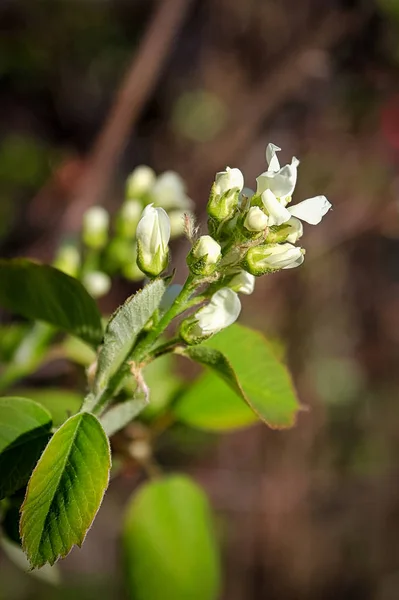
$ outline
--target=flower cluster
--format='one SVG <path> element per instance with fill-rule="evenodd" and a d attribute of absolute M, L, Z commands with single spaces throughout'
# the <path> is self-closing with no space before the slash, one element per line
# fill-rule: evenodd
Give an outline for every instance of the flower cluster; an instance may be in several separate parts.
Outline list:
<path fill-rule="evenodd" d="M 193 203 L 186 193 L 185 185 L 181 177 L 173 171 L 167 171 L 157 177 L 154 171 L 148 166 L 142 165 L 136 168 L 127 179 L 124 200 L 112 223 L 109 214 L 103 207 L 95 206 L 87 210 L 83 218 L 82 237 L 82 248 L 78 240 L 61 245 L 54 263 L 56 267 L 70 275 L 79 278 L 94 297 L 100 297 L 107 293 L 111 286 L 111 277 L 118 274 L 133 282 L 141 280 L 147 275 L 153 275 L 156 259 L 145 252 L 148 245 L 159 247 L 158 262 L 155 268 L 156 274 L 166 268 L 168 261 L 168 241 L 184 233 L 184 214 L 191 214 Z M 145 236 L 153 214 L 161 215 L 159 228 L 153 228 L 152 239 L 147 239 L 144 244 L 137 243 L 137 228 L 143 212 L 140 238 Z"/>
<path fill-rule="evenodd" d="M 304 260 L 305 250 L 296 244 L 303 235 L 302 221 L 314 225 L 319 223 L 331 206 L 325 196 L 316 196 L 290 206 L 296 184 L 299 161 L 294 157 L 290 163 L 281 167 L 277 155 L 280 148 L 270 143 L 266 150 L 267 170 L 257 177 L 256 192 L 244 187 L 244 177 L 239 169 L 227 167 L 225 171 L 217 173 L 211 191 L 207 207 L 209 232 L 195 240 L 186 259 L 195 287 L 206 287 L 201 296 L 205 303 L 194 315 L 184 320 L 180 329 L 180 335 L 188 343 L 198 343 L 231 324 L 238 318 L 241 307 L 238 293 L 249 294 L 253 291 L 256 277 L 284 269 L 290 269 L 301 265 Z M 162 207 L 156 206 L 155 202 L 146 207 L 137 229 L 138 250 L 137 263 L 140 269 L 150 276 L 157 276 L 167 267 L 169 254 L 168 245 L 171 228 L 170 220 Z"/>

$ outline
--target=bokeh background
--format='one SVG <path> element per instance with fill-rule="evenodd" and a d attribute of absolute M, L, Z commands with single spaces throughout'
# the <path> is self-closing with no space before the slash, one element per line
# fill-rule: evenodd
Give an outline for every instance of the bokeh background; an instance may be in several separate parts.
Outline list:
<path fill-rule="evenodd" d="M 335 208 L 317 228 L 305 227 L 307 257 L 303 267 L 260 279 L 254 294 L 243 301 L 242 322 L 259 328 L 283 347 L 301 400 L 310 410 L 302 413 L 295 429 L 278 433 L 260 425 L 224 436 L 181 433 L 177 447 L 165 440 L 163 461 L 168 469 L 180 468 L 192 474 L 206 488 L 215 510 L 223 554 L 224 584 L 222 600 L 397 600 L 399 596 L 399 204 L 399 0 L 15 0 L 0 1 L 0 251 L 2 256 L 26 255 L 51 262 L 60 240 L 78 231 L 84 210 L 99 202 L 113 213 L 121 203 L 126 175 L 138 164 L 149 164 L 158 172 L 171 168 L 184 176 L 199 219 L 204 220 L 207 197 L 215 172 L 228 165 L 240 167 L 250 188 L 264 168 L 264 148 L 270 140 L 283 148 L 283 163 L 296 154 L 301 160 L 296 200 L 325 193 Z M 1 600 L 124 598 L 118 543 L 122 507 L 142 476 L 135 472 L 114 480 L 93 528 L 82 550 L 74 550 L 61 566 L 66 584 L 57 589 L 23 574 L 4 555 L 0 555 L 0 596 Z M 74 385 L 74 371 L 59 362 L 38 375 L 40 383 Z M 136 288 L 120 280 L 100 303 L 109 312 Z M 188 242 L 180 241 L 174 244 L 174 261 L 183 269 Z"/>

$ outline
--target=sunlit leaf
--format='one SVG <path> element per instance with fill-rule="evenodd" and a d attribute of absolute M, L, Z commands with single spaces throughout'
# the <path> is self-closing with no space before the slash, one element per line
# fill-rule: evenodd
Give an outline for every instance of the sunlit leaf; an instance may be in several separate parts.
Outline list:
<path fill-rule="evenodd" d="M 79 281 L 48 265 L 43 265 L 24 259 L 4 260 L 0 259 L 0 304 L 12 313 L 19 314 L 29 319 L 43 321 L 55 326 L 82 339 L 93 346 L 97 346 L 102 341 L 102 329 L 101 318 L 96 303 Z"/>
<path fill-rule="evenodd" d="M 13 493 L 22 487 L 26 483 L 50 436 L 52 421 L 50 413 L 37 403 L 29 399 L 17 397 L 0 398 L 0 499 Z"/>
<path fill-rule="evenodd" d="M 42 455 L 29 481 L 26 495 L 21 511 L 20 529 L 23 548 L 27 555 L 32 567 L 40 567 L 46 563 L 52 564 L 59 558 L 67 555 L 74 544 L 81 545 L 101 503 L 109 479 L 110 463 L 110 453 L 108 440 L 98 419 L 89 413 L 81 413 L 68 419 L 54 435 Z"/>
<path fill-rule="evenodd" d="M 133 498 L 127 512 L 123 532 L 124 566 L 129 595 L 133 600 L 217 600 L 220 580 L 218 551 L 214 535 L 209 505 L 204 492 L 189 478 L 175 475 L 145 484 Z"/>

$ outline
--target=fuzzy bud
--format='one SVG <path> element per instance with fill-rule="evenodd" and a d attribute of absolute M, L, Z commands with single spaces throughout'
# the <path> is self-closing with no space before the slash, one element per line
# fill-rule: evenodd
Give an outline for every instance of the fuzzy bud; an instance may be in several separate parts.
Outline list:
<path fill-rule="evenodd" d="M 103 208 L 99 206 L 93 206 L 85 212 L 83 219 L 83 228 L 82 235 L 85 244 L 90 248 L 98 250 L 103 248 L 106 244 L 108 240 L 109 218 L 108 212 Z"/>
<path fill-rule="evenodd" d="M 210 235 L 204 235 L 199 238 L 188 255 L 187 258 L 187 263 L 192 273 L 198 275 L 208 276 L 214 272 L 221 257 L 221 247 Z"/>
<path fill-rule="evenodd" d="M 256 276 L 258 276 L 282 269 L 293 268 L 303 263 L 304 259 L 304 250 L 289 243 L 269 245 L 266 244 L 257 246 L 249 249 L 246 256 L 244 266 L 247 271 Z"/>
<path fill-rule="evenodd" d="M 155 182 L 156 178 L 155 172 L 149 166 L 141 165 L 134 169 L 132 173 L 129 176 L 126 183 L 126 199 L 135 199 L 142 198 L 144 195 L 149 193 Z"/>
<path fill-rule="evenodd" d="M 148 275 L 153 277 L 157 276 L 167 267 L 169 255 L 168 245 L 170 237 L 170 223 L 168 215 L 163 208 L 154 208 L 151 203 L 144 210 L 141 218 L 137 227 L 137 264 L 140 270 Z"/>

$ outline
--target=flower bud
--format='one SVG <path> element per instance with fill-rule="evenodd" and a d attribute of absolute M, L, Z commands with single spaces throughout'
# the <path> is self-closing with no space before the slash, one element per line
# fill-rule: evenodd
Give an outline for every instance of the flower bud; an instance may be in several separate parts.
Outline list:
<path fill-rule="evenodd" d="M 197 275 L 202 275 L 206 276 L 212 274 L 215 270 L 218 263 L 221 257 L 221 247 L 210 235 L 204 235 L 199 238 L 188 255 L 187 258 L 187 263 L 191 272 Z"/>
<path fill-rule="evenodd" d="M 248 230 L 252 232 L 259 232 L 265 230 L 267 226 L 268 222 L 268 218 L 266 214 L 262 210 L 262 209 L 257 206 L 254 206 L 249 209 L 244 222 L 244 227 Z"/>
<path fill-rule="evenodd" d="M 109 215 L 105 209 L 99 206 L 93 206 L 84 213 L 83 220 L 83 229 L 82 234 L 84 242 L 89 248 L 96 249 L 102 249 L 106 244 L 108 239 Z"/>
<path fill-rule="evenodd" d="M 88 291 L 94 298 L 98 298 L 103 296 L 108 293 L 111 287 L 111 281 L 110 277 L 106 274 L 100 271 L 93 271 L 85 274 L 83 278 L 83 283 Z"/>
<path fill-rule="evenodd" d="M 173 210 L 167 214 L 170 220 L 171 230 L 171 238 L 175 238 L 180 236 L 185 233 L 185 215 L 192 215 L 187 211 L 177 210 Z"/>
<path fill-rule="evenodd" d="M 119 237 L 134 239 L 136 233 L 136 229 L 142 213 L 143 207 L 142 203 L 134 198 L 126 201 L 122 206 L 118 214 L 116 224 L 116 230 Z"/>
<path fill-rule="evenodd" d="M 189 344 L 198 344 L 213 335 L 232 324 L 237 320 L 241 310 L 241 304 L 238 296 L 234 291 L 229 288 L 225 287 L 216 292 L 212 297 L 208 305 L 201 308 L 196 312 L 194 316 L 182 322 L 180 329 L 180 334 L 184 341 Z"/>
<path fill-rule="evenodd" d="M 81 261 L 80 254 L 78 250 L 74 245 L 70 244 L 66 244 L 61 246 L 58 252 L 54 262 L 54 267 L 73 277 L 77 277 Z"/>
<path fill-rule="evenodd" d="M 293 268 L 303 263 L 304 259 L 304 250 L 289 243 L 282 243 L 284 244 L 268 245 L 266 244 L 251 248 L 248 251 L 245 260 L 245 269 L 255 276 L 259 276 L 264 274 L 282 269 Z"/>
<path fill-rule="evenodd" d="M 207 208 L 208 214 L 216 220 L 221 221 L 229 218 L 233 216 L 235 210 L 238 205 L 241 191 L 244 185 L 244 179 L 240 170 L 236 168 L 231 169 L 227 166 L 225 171 L 216 173 L 215 181 L 212 188 Z"/>
<path fill-rule="evenodd" d="M 149 193 L 156 180 L 155 172 L 149 166 L 141 165 L 134 169 L 132 173 L 129 176 L 126 183 L 126 199 L 135 199 L 142 198 L 145 194 Z"/>
<path fill-rule="evenodd" d="M 157 276 L 167 267 L 169 254 L 168 245 L 170 237 L 170 223 L 168 215 L 163 208 L 155 208 L 150 203 L 144 210 L 141 218 L 137 227 L 137 264 L 140 270 L 150 276 Z"/>
<path fill-rule="evenodd" d="M 178 174 L 173 171 L 166 171 L 158 177 L 151 192 L 152 199 L 156 206 L 164 208 L 165 210 L 176 209 L 186 210 L 191 208 L 193 204 L 192 200 L 186 195 L 186 187 L 184 181 Z"/>
<path fill-rule="evenodd" d="M 228 285 L 233 291 L 247 295 L 249 295 L 253 293 L 255 285 L 255 276 L 242 269 L 240 272 L 233 277 L 230 281 Z"/>

